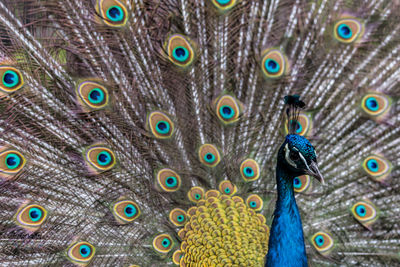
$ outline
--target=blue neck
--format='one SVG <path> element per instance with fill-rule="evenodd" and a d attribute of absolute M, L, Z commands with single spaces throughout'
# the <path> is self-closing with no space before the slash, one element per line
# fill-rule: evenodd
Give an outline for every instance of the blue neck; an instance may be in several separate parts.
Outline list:
<path fill-rule="evenodd" d="M 278 197 L 274 213 L 274 217 L 270 233 L 266 267 L 284 266 L 289 267 L 303 267 L 308 266 L 305 249 L 302 225 L 300 215 L 296 203 L 294 195 L 293 182 L 294 177 L 287 172 L 284 166 L 277 164 L 276 174 Z"/>

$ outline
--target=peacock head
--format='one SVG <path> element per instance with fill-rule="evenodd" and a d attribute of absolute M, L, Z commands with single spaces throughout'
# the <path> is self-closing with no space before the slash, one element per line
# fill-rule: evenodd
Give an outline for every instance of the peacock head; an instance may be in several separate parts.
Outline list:
<path fill-rule="evenodd" d="M 304 137 L 299 135 L 294 134 L 290 134 L 286 136 L 285 142 L 282 145 L 278 153 L 278 163 L 283 165 L 286 171 L 287 170 L 291 177 L 295 177 L 306 174 L 314 177 L 324 184 L 323 178 L 318 168 L 317 163 L 317 158 L 316 153 L 314 148 L 308 140 Z"/>

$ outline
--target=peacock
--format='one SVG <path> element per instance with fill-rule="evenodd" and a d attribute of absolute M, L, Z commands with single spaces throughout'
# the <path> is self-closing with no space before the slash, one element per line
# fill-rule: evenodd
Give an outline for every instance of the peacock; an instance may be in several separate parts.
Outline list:
<path fill-rule="evenodd" d="M 134 267 L 185 266 L 269 267 L 274 266 L 400 266 L 400 168 L 400 110 L 398 104 L 400 93 L 400 2 L 383 0 L 293 0 L 0 0 L 0 266 L 127 266 Z"/>

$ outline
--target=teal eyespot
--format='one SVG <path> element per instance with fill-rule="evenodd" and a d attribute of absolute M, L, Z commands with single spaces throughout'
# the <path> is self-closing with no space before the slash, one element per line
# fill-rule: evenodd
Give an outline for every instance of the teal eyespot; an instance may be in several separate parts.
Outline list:
<path fill-rule="evenodd" d="M 160 234 L 153 239 L 153 248 L 157 251 L 164 254 L 170 252 L 173 246 L 173 242 L 171 236 L 168 234 Z"/>
<path fill-rule="evenodd" d="M 131 222 L 137 219 L 140 215 L 140 211 L 139 207 L 134 201 L 126 199 L 122 199 L 114 203 L 112 207 L 112 211 L 114 216 L 118 223 L 122 224 L 126 224 Z"/>
<path fill-rule="evenodd" d="M 19 77 L 17 73 L 18 72 L 16 72 L 12 70 L 7 70 L 3 75 L 2 79 L 3 83 L 4 86 L 10 88 L 15 87 L 20 81 Z"/>
<path fill-rule="evenodd" d="M 231 0 L 216 0 L 216 2 L 222 5 L 225 5 L 231 2 Z"/>
<path fill-rule="evenodd" d="M 379 170 L 379 165 L 377 161 L 378 160 L 373 159 L 369 159 L 367 162 L 367 166 L 370 171 L 373 172 L 378 172 Z"/>
<path fill-rule="evenodd" d="M 231 9 L 236 5 L 237 1 L 238 0 L 211 0 L 212 2 L 219 12 L 223 13 Z"/>
<path fill-rule="evenodd" d="M 170 126 L 168 122 L 166 121 L 158 121 L 156 125 L 156 129 L 159 134 L 167 134 L 170 130 Z"/>
<path fill-rule="evenodd" d="M 148 117 L 148 121 L 147 124 L 150 129 L 151 132 L 155 138 L 162 139 L 167 139 L 171 137 L 174 131 L 174 125 L 171 119 L 165 114 L 159 111 L 155 111 L 151 113 L 150 113 Z"/>
<path fill-rule="evenodd" d="M 215 160 L 215 156 L 211 153 L 206 153 L 205 157 L 204 155 L 204 160 L 208 163 L 213 163 Z"/>
<path fill-rule="evenodd" d="M 90 244 L 91 243 L 85 242 L 79 242 L 71 244 L 67 250 L 68 259 L 72 262 L 77 264 L 81 266 L 86 266 L 93 258 L 95 254 L 95 247 Z"/>
<path fill-rule="evenodd" d="M 228 120 L 234 117 L 235 116 L 235 112 L 233 108 L 227 105 L 222 105 L 224 106 L 221 106 L 219 111 L 222 118 L 226 120 Z"/>
<path fill-rule="evenodd" d="M 344 39 L 348 39 L 352 37 L 352 31 L 350 27 L 344 23 L 340 24 L 339 23 L 337 30 L 339 36 Z"/>
<path fill-rule="evenodd" d="M 6 165 L 8 169 L 13 170 L 19 167 L 21 163 L 21 159 L 17 154 L 13 153 L 9 153 L 6 157 L 5 162 L 6 160 Z"/>
<path fill-rule="evenodd" d="M 103 102 L 105 97 L 105 96 L 104 92 L 101 89 L 97 88 L 93 88 L 89 93 L 88 97 L 89 101 L 93 104 L 98 104 Z"/>
<path fill-rule="evenodd" d="M 178 222 L 183 222 L 185 218 L 184 217 L 183 215 L 178 215 L 177 218 Z"/>
<path fill-rule="evenodd" d="M 229 194 L 231 192 L 230 188 L 226 187 L 228 188 L 225 188 L 224 192 L 227 194 Z"/>
<path fill-rule="evenodd" d="M 223 180 L 219 185 L 219 191 L 224 194 L 232 196 L 233 195 L 237 192 L 237 188 L 233 183 L 228 180 Z"/>
<path fill-rule="evenodd" d="M 363 205 L 361 204 L 356 207 L 356 211 L 357 215 L 361 217 L 365 217 L 366 215 L 366 211 L 367 213 L 366 207 Z"/>
<path fill-rule="evenodd" d="M 41 209 L 34 207 L 29 210 L 29 218 L 33 221 L 31 222 L 36 222 L 40 220 L 41 220 L 41 219 L 43 215 L 43 213 Z"/>
<path fill-rule="evenodd" d="M 252 168 L 250 167 L 245 167 L 244 170 L 244 175 L 248 178 L 250 178 L 254 176 L 254 172 Z"/>
<path fill-rule="evenodd" d="M 112 21 L 115 22 L 121 22 L 124 18 L 124 13 L 121 7 L 114 5 L 107 9 L 107 18 Z"/>
<path fill-rule="evenodd" d="M 86 258 L 87 257 L 91 254 L 91 248 L 89 246 L 85 245 L 81 245 L 79 249 L 79 252 L 81 256 Z"/>
<path fill-rule="evenodd" d="M 175 208 L 170 212 L 169 217 L 170 220 L 175 226 L 180 227 L 184 225 L 186 221 L 186 216 L 187 216 L 185 211 L 181 209 L 177 208 Z"/>
<path fill-rule="evenodd" d="M 262 209 L 263 205 L 263 200 L 260 198 L 261 197 L 255 194 L 251 194 L 253 195 L 248 196 L 247 200 L 246 198 L 246 203 L 248 207 L 252 209 L 252 210 L 259 211 Z"/>
<path fill-rule="evenodd" d="M 105 166 L 110 164 L 112 160 L 112 157 L 110 153 L 106 151 L 104 151 L 100 152 L 97 156 L 97 163 L 101 166 Z"/>
<path fill-rule="evenodd" d="M 378 100 L 374 97 L 368 97 L 366 100 L 366 107 L 371 111 L 375 112 L 379 110 L 379 104 Z"/>
<path fill-rule="evenodd" d="M 301 188 L 302 184 L 301 180 L 297 177 L 295 177 L 293 182 L 294 184 L 294 188 L 298 189 Z"/>
<path fill-rule="evenodd" d="M 172 188 L 176 186 L 178 182 L 177 183 L 177 178 L 172 176 L 168 176 L 170 177 L 167 177 L 166 182 L 167 187 Z"/>
<path fill-rule="evenodd" d="M 126 216 L 126 217 L 130 218 L 136 215 L 137 214 L 137 210 L 135 206 L 131 204 L 128 204 L 124 209 L 124 213 Z"/>
<path fill-rule="evenodd" d="M 195 194 L 195 198 L 196 200 L 200 200 L 201 199 L 201 195 L 199 194 Z"/>
<path fill-rule="evenodd" d="M 178 46 L 173 49 L 173 55 L 174 59 L 180 62 L 184 62 L 188 59 L 190 54 L 189 53 L 188 49 L 182 46 Z"/>
<path fill-rule="evenodd" d="M 322 247 L 324 244 L 324 237 L 321 235 L 317 235 L 314 239 L 317 246 Z"/>
<path fill-rule="evenodd" d="M 181 184 L 181 179 L 179 175 L 174 171 L 166 168 L 164 169 L 159 170 L 156 176 L 158 185 L 159 185 L 162 190 L 168 192 L 173 192 L 178 190 Z"/>
<path fill-rule="evenodd" d="M 280 69 L 280 65 L 279 64 L 276 60 L 272 59 L 267 59 L 264 64 L 265 64 L 265 68 L 268 73 L 274 74 L 278 73 Z"/>
<path fill-rule="evenodd" d="M 254 201 L 252 201 L 249 203 L 250 207 L 255 208 L 257 205 L 258 204 Z"/>

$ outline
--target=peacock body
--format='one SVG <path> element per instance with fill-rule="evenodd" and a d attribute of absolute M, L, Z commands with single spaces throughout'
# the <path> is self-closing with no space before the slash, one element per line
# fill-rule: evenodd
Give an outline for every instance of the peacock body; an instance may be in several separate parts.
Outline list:
<path fill-rule="evenodd" d="M 400 117 L 397 102 L 400 91 L 400 4 L 396 1 L 323 1 L 168 0 L 68 0 L 1 0 L 0 5 L 0 208 L 0 266 L 285 266 L 400 266 L 400 198 L 399 191 Z M 324 175 L 325 184 L 314 182 Z"/>

